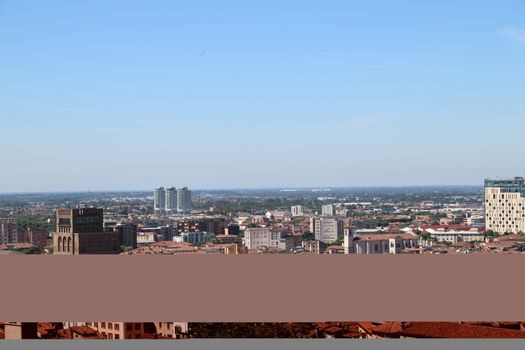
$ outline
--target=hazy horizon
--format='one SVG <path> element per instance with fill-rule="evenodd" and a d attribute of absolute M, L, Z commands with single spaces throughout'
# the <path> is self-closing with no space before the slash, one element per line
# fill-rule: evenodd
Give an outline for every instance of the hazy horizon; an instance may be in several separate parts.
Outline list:
<path fill-rule="evenodd" d="M 199 192 L 212 191 L 258 191 L 262 190 L 287 192 L 287 190 L 300 192 L 301 191 L 323 190 L 343 190 L 347 189 L 351 190 L 356 189 L 400 189 L 423 188 L 459 188 L 466 187 L 483 188 L 483 184 L 475 184 L 471 185 L 467 184 L 455 184 L 450 185 L 410 185 L 390 186 L 386 185 L 368 186 L 318 186 L 296 187 L 284 187 L 280 186 L 276 187 L 249 187 L 211 188 L 189 188 L 190 190 Z M 0 195 L 33 194 L 46 194 L 91 193 L 115 193 L 138 192 L 149 192 L 153 195 L 154 188 L 149 189 L 111 189 L 99 190 L 95 189 L 91 190 L 56 190 L 34 191 L 0 192 Z M 163 188 L 167 186 L 159 186 Z M 318 193 L 322 195 L 321 191 Z"/>
<path fill-rule="evenodd" d="M 330 187 L 389 187 L 482 184 L 485 177 L 525 175 L 525 163 L 517 154 L 524 148 L 525 110 L 525 0 L 405 1 L 401 4 L 387 0 L 355 1 L 266 0 L 131 1 L 0 0 L 0 39 L 3 49 L 0 58 L 0 143 L 3 150 L 0 193 L 98 191 L 180 185 L 196 188 L 269 188 Z"/>

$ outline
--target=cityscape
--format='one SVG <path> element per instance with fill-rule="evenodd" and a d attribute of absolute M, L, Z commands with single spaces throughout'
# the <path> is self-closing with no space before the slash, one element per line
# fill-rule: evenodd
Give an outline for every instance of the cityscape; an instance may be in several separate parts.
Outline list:
<path fill-rule="evenodd" d="M 525 165 L 518 152 L 525 144 L 522 132 L 525 127 L 525 0 L 469 1 L 227 0 L 215 1 L 119 0 L 63 1 L 0 0 L 0 96 L 0 145 L 3 152 L 0 173 L 0 264 L 3 268 L 0 313 L 0 346 L 40 347 L 83 347 L 138 346 L 146 339 L 149 348 L 205 346 L 197 339 L 270 339 L 269 343 L 252 342 L 261 349 L 356 347 L 416 346 L 420 339 L 525 339 L 525 310 L 520 307 L 525 288 L 520 278 L 525 251 Z M 210 341 L 212 349 L 225 346 L 243 345 L 237 340 L 229 342 Z M 271 339 L 309 339 L 285 344 Z M 447 343 L 428 341 L 426 345 L 448 348 Z M 473 341 L 474 348 L 492 344 Z"/>
<path fill-rule="evenodd" d="M 483 186 L 395 187 L 386 188 L 326 188 L 227 190 L 191 190 L 186 187 L 159 187 L 150 192 L 51 193 L 0 194 L 0 254 L 35 255 L 123 254 L 165 255 L 188 254 L 523 254 L 525 250 L 525 179 L 521 177 L 485 179 Z M 180 322 L 106 322 L 0 322 L 0 339 L 177 339 L 244 338 L 404 339 L 419 338 L 525 338 L 525 321 L 414 322 L 210 323 Z"/>
<path fill-rule="evenodd" d="M 520 177 L 505 179 L 486 179 L 483 186 L 375 188 L 338 188 L 192 191 L 186 187 L 160 187 L 151 192 L 133 192 L 9 194 L 0 195 L 0 254 L 59 254 L 63 255 L 94 254 L 186 254 L 522 254 L 525 250 L 525 179 Z"/>

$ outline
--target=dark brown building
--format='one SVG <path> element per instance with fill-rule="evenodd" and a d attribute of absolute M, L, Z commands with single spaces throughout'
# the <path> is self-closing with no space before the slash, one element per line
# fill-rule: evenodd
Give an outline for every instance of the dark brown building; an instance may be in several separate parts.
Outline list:
<path fill-rule="evenodd" d="M 45 247 L 46 247 L 48 238 L 49 238 L 49 234 L 47 230 L 38 229 L 34 229 L 28 228 L 28 237 L 29 243 L 39 248 L 41 252 L 44 251 Z"/>
<path fill-rule="evenodd" d="M 56 231 L 53 235 L 53 246 L 54 254 L 64 254 L 68 255 L 87 254 L 117 254 L 120 247 L 118 237 L 118 232 L 112 231 L 105 231 L 103 225 L 103 209 L 95 208 L 79 208 L 77 209 L 57 209 L 56 214 Z"/>
<path fill-rule="evenodd" d="M 137 248 L 137 225 L 133 224 L 119 224 L 110 227 L 112 230 L 118 233 L 118 241 L 119 247 L 123 246 L 128 247 Z"/>

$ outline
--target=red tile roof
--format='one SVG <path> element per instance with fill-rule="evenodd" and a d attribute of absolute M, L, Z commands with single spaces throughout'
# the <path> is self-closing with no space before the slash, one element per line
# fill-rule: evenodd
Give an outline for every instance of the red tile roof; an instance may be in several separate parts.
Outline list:
<path fill-rule="evenodd" d="M 525 338 L 525 332 L 523 331 L 501 328 L 468 324 L 464 324 L 451 322 L 412 322 L 405 325 L 404 329 L 400 332 L 401 336 L 413 338 Z"/>

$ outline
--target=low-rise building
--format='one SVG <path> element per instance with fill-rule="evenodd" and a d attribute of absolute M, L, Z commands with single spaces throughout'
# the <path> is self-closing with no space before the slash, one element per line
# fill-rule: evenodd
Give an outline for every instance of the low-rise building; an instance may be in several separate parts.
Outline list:
<path fill-rule="evenodd" d="M 173 241 L 176 242 L 184 242 L 188 243 L 197 244 L 203 243 L 209 240 L 210 239 L 215 237 L 214 233 L 208 232 L 204 232 L 199 231 L 195 232 L 184 232 L 179 235 L 181 236 L 177 236 L 173 237 Z"/>
<path fill-rule="evenodd" d="M 287 237 L 287 234 L 284 232 L 276 230 L 269 228 L 247 228 L 244 233 L 244 244 L 246 248 L 250 250 L 267 249 L 279 248 L 282 240 Z"/>
<path fill-rule="evenodd" d="M 367 235 L 355 235 L 350 232 L 350 230 L 345 230 L 344 242 L 345 254 L 400 254 L 403 250 L 417 248 L 419 239 L 418 236 L 412 233 L 373 234 Z"/>
<path fill-rule="evenodd" d="M 459 242 L 467 242 L 484 241 L 484 233 L 480 232 L 476 228 L 468 231 L 459 231 L 451 230 L 447 231 L 443 230 L 438 230 L 428 229 L 423 232 L 430 234 L 431 238 L 437 241 L 442 242 L 448 242 L 453 244 L 457 244 Z"/>

